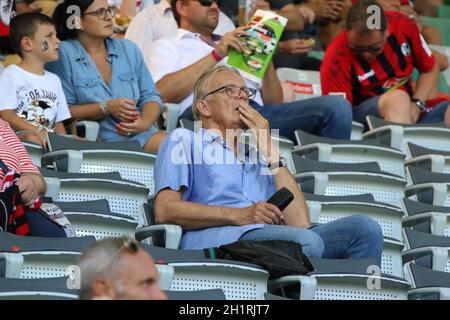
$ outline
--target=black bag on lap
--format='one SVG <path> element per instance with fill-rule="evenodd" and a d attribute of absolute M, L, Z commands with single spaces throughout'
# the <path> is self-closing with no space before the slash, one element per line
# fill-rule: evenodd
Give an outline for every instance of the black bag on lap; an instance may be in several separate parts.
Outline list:
<path fill-rule="evenodd" d="M 259 265 L 269 272 L 271 279 L 289 275 L 303 275 L 315 270 L 307 257 L 303 254 L 301 245 L 295 242 L 280 240 L 257 241 L 247 240 L 243 240 L 213 248 L 204 249 L 205 257 L 213 259 L 229 259 Z"/>

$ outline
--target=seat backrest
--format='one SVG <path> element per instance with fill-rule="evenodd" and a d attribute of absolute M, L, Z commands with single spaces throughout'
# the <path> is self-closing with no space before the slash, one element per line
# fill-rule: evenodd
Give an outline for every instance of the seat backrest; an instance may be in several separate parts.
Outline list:
<path fill-rule="evenodd" d="M 75 229 L 78 237 L 83 236 L 94 236 L 98 240 L 106 238 L 110 238 L 127 236 L 134 238 L 137 223 L 134 219 L 127 215 L 110 212 L 109 205 L 107 200 L 98 200 L 94 201 L 74 202 L 62 202 L 57 204 L 65 214 Z"/>
<path fill-rule="evenodd" d="M 417 231 L 409 228 L 404 229 L 406 235 L 409 246 L 412 249 L 423 247 L 450 247 L 450 237 L 438 236 L 429 234 Z"/>
<path fill-rule="evenodd" d="M 350 274 L 362 274 L 367 275 L 370 267 L 378 264 L 374 258 L 354 259 L 331 259 L 313 258 L 309 258 L 314 268 L 314 270 L 311 274 Z"/>
<path fill-rule="evenodd" d="M 169 300 L 225 300 L 226 298 L 224 293 L 222 289 L 211 289 L 209 290 L 187 291 L 164 291 L 167 295 Z"/>
<path fill-rule="evenodd" d="M 148 202 L 149 193 L 149 189 L 139 183 L 131 182 L 121 179 L 120 174 L 116 173 L 84 174 L 62 173 L 44 169 L 40 171 L 44 177 L 55 177 L 59 179 L 60 187 L 56 201 L 65 202 L 74 202 L 104 199 L 108 201 L 111 211 L 131 217 L 137 222 L 140 227 L 148 224 L 148 219 L 145 213 L 143 205 Z"/>
<path fill-rule="evenodd" d="M 434 155 L 432 154 L 438 155 L 442 155 L 446 157 L 450 157 L 450 151 L 436 150 L 417 145 L 413 143 L 407 143 L 408 152 L 412 158 L 421 156 L 426 155 Z"/>
<path fill-rule="evenodd" d="M 333 163 L 321 162 L 309 159 L 307 159 L 293 153 L 292 157 L 294 162 L 295 169 L 297 173 L 310 172 L 336 172 L 340 171 L 355 172 L 362 172 L 381 173 L 379 164 L 375 162 L 360 163 L 354 164 Z"/>
<path fill-rule="evenodd" d="M 267 290 L 268 272 L 264 270 L 260 267 L 252 264 L 230 260 L 211 259 L 205 258 L 204 250 L 183 250 L 169 249 L 151 246 L 143 244 L 143 248 L 152 256 L 157 263 L 164 264 L 168 264 L 174 268 L 174 274 L 171 287 L 171 290 L 178 291 L 186 291 L 212 289 L 219 288 L 223 290 L 227 299 L 263 299 L 263 295 Z"/>
<path fill-rule="evenodd" d="M 322 91 L 321 89 L 320 72 L 316 71 L 300 70 L 288 68 L 278 68 L 276 72 L 278 76 L 281 81 L 285 81 L 291 86 L 295 93 L 295 99 L 300 100 L 310 98 L 316 96 L 321 96 Z"/>
<path fill-rule="evenodd" d="M 414 185 L 424 183 L 450 183 L 450 174 L 437 173 L 428 171 L 420 168 L 414 167 L 407 167 L 407 172 L 408 176 L 411 180 Z"/>
<path fill-rule="evenodd" d="M 154 187 L 153 174 L 156 155 L 146 152 L 142 149 L 137 141 L 109 142 L 81 141 L 53 134 L 49 137 L 52 147 L 52 151 L 65 150 L 76 150 L 80 152 L 79 157 L 68 153 L 67 158 L 59 157 L 55 163 L 57 170 L 64 171 L 74 171 L 82 173 L 90 173 L 119 172 L 124 179 L 141 183 L 147 186 L 152 194 Z M 73 163 L 69 168 L 69 161 L 76 162 L 77 166 Z M 77 158 L 72 160 L 68 158 Z"/>
<path fill-rule="evenodd" d="M 64 150 L 68 149 L 73 150 L 94 150 L 103 149 L 120 150 L 140 152 L 144 152 L 137 141 L 131 140 L 127 141 L 113 142 L 102 142 L 82 140 L 75 139 L 68 137 L 56 134 L 49 133 L 49 150 L 51 151 Z"/>
<path fill-rule="evenodd" d="M 446 272 L 437 271 L 426 268 L 421 266 L 414 263 L 410 263 L 409 266 L 411 273 L 413 277 L 416 288 L 437 287 L 441 287 L 450 288 L 450 274 Z"/>

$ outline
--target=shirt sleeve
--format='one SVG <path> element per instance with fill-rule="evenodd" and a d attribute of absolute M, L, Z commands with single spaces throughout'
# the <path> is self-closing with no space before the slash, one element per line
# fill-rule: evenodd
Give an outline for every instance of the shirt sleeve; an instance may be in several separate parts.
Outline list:
<path fill-rule="evenodd" d="M 154 81 L 144 62 L 144 59 L 140 50 L 135 44 L 130 41 L 128 41 L 130 45 L 134 48 L 134 53 L 136 64 L 136 73 L 139 77 L 138 82 L 140 94 L 140 98 L 138 102 L 137 106 L 140 110 L 146 103 L 153 101 L 159 103 L 160 106 L 162 106 L 162 101 L 159 93 L 156 88 Z"/>
<path fill-rule="evenodd" d="M 18 103 L 17 94 L 14 81 L 14 73 L 12 69 L 6 69 L 1 73 L 0 78 L 0 86 L 1 90 L 0 99 L 0 110 L 14 110 L 18 108 Z"/>
<path fill-rule="evenodd" d="M 155 39 L 153 24 L 150 28 L 150 22 L 146 19 L 148 19 L 147 15 L 147 11 L 144 12 L 141 12 L 134 17 L 130 23 L 128 27 L 125 35 L 125 39 L 132 41 L 140 48 L 142 52 L 147 52 L 149 48 Z M 146 32 L 142 32 L 143 29 Z"/>
<path fill-rule="evenodd" d="M 156 194 L 165 189 L 170 189 L 174 191 L 183 191 L 183 199 L 187 200 L 191 191 L 191 187 L 193 179 L 192 148 L 193 133 L 185 129 L 176 129 L 162 143 L 159 150 L 155 166 L 155 180 Z"/>
<path fill-rule="evenodd" d="M 72 74 L 71 70 L 72 66 L 70 59 L 68 58 L 69 52 L 69 47 L 62 42 L 60 48 L 60 55 L 58 61 L 51 62 L 46 64 L 46 69 L 51 72 L 57 75 L 60 79 L 65 96 L 68 105 L 73 105 L 78 103 L 78 101 L 72 80 Z"/>
<path fill-rule="evenodd" d="M 9 124 L 2 120 L 2 126 L 1 126 L 3 130 L 2 134 L 4 143 L 12 149 L 19 160 L 20 164 L 20 173 L 40 173 L 36 166 L 32 162 L 31 158 L 28 154 L 23 144 L 18 138 L 11 128 Z"/>
<path fill-rule="evenodd" d="M 182 69 L 179 57 L 179 54 L 175 45 L 170 40 L 162 39 L 154 42 L 150 48 L 148 52 L 144 52 L 145 62 L 155 82 L 159 81 L 162 78 L 166 75 L 180 70 Z"/>
<path fill-rule="evenodd" d="M 352 83 L 350 73 L 350 66 L 341 58 L 344 53 L 342 51 L 334 49 L 337 47 L 330 47 L 327 51 L 321 65 L 320 72 L 322 91 L 322 95 L 340 95 L 347 99 L 353 105 Z M 350 57 L 347 57 L 348 60 Z"/>
<path fill-rule="evenodd" d="M 57 96 L 57 104 L 58 108 L 55 122 L 61 122 L 67 119 L 71 118 L 71 114 L 69 110 L 65 95 L 60 81 L 57 78 L 57 88 L 56 92 Z"/>
<path fill-rule="evenodd" d="M 405 17 L 403 20 L 405 25 L 402 28 L 410 39 L 412 47 L 413 61 L 414 66 L 422 73 L 426 73 L 432 70 L 435 64 L 435 58 L 431 50 L 415 24 Z"/>

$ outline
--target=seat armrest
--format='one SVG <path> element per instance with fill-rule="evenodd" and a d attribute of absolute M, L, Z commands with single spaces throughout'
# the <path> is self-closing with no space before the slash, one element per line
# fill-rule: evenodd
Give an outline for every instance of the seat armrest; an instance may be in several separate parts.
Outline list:
<path fill-rule="evenodd" d="M 430 223 L 431 231 L 432 234 L 442 236 L 444 235 L 445 226 L 447 221 L 447 216 L 445 213 L 435 212 L 425 212 L 427 213 L 422 213 L 411 216 L 405 217 L 402 222 L 403 227 L 413 227 L 421 223 L 428 222 Z"/>
<path fill-rule="evenodd" d="M 5 259 L 6 263 L 5 274 L 5 278 L 20 278 L 20 274 L 23 267 L 24 261 L 24 256 L 18 253 L 0 253 L 0 257 Z"/>
<path fill-rule="evenodd" d="M 301 276 L 286 276 L 276 279 L 270 280 L 268 284 L 269 292 L 273 292 L 275 290 L 281 290 L 284 297 L 286 294 L 286 287 L 292 285 L 298 284 L 300 292 L 299 293 L 299 300 L 313 300 L 316 288 L 317 288 L 317 281 L 315 277 L 309 276 L 305 276 L 299 275 Z"/>
<path fill-rule="evenodd" d="M 164 245 L 165 248 L 178 249 L 181 239 L 182 234 L 182 230 L 180 226 L 176 225 L 164 224 L 159 224 L 157 225 L 147 226 L 139 229 L 135 231 L 135 237 L 137 241 L 142 241 L 152 237 L 153 245 Z"/>
<path fill-rule="evenodd" d="M 58 170 L 57 165 L 57 160 L 67 159 L 67 172 L 78 173 L 80 170 L 83 158 L 82 152 L 75 150 L 59 150 L 55 151 L 49 152 L 41 156 L 41 162 L 43 167 L 46 167 L 48 165 L 55 164 L 56 169 Z"/>
<path fill-rule="evenodd" d="M 82 120 L 84 121 L 79 121 L 75 124 L 78 129 L 80 127 L 84 127 L 85 133 L 85 138 L 90 141 L 97 141 L 99 130 L 99 123 L 95 121 L 90 121 Z"/>

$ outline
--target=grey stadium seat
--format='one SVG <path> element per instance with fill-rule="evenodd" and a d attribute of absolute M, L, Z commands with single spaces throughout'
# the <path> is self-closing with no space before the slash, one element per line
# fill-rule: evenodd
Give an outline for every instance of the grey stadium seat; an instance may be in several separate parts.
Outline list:
<path fill-rule="evenodd" d="M 409 227 L 415 230 L 435 235 L 450 237 L 450 222 L 448 218 L 450 214 L 450 207 L 436 206 L 425 203 L 415 201 L 408 199 L 404 199 L 404 205 L 407 215 L 403 220 L 403 227 Z"/>
<path fill-rule="evenodd" d="M 407 176 L 410 182 L 410 183 L 405 190 L 405 196 L 408 198 L 433 205 L 450 207 L 450 194 L 449 190 L 450 184 L 450 174 L 445 174 L 435 173 L 414 167 L 407 167 Z"/>
<path fill-rule="evenodd" d="M 279 291 L 285 296 L 302 300 L 406 300 L 409 283 L 404 279 L 392 276 L 376 273 L 375 263 L 374 259 L 341 259 L 337 260 L 329 259 L 310 259 L 315 269 L 316 270 L 305 276 L 288 276 L 269 281 L 269 290 L 278 293 Z"/>
<path fill-rule="evenodd" d="M 425 124 L 403 125 L 383 120 L 372 116 L 368 116 L 367 120 L 370 130 L 363 135 L 363 139 L 378 139 L 381 143 L 400 150 L 406 154 L 406 144 L 410 142 L 427 148 L 439 150 L 450 151 L 450 129 L 439 123 L 433 124 Z"/>
<path fill-rule="evenodd" d="M 15 259 L 20 262 L 14 265 L 15 271 L 9 273 L 17 275 L 16 278 L 30 279 L 31 278 L 51 278 L 67 276 L 67 268 L 72 265 L 75 265 L 78 255 L 86 249 L 90 245 L 95 242 L 95 237 L 65 238 L 52 238 L 30 237 L 19 236 L 5 232 L 0 232 L 0 253 L 9 255 L 11 259 Z"/>
<path fill-rule="evenodd" d="M 323 162 L 342 163 L 353 163 L 376 162 L 378 163 L 382 171 L 396 175 L 405 176 L 404 169 L 404 161 L 405 157 L 403 153 L 395 149 L 390 148 L 384 145 L 368 140 L 354 141 L 344 140 L 340 140 L 325 138 L 309 134 L 298 129 L 295 133 L 298 145 L 292 152 L 310 159 Z"/>
<path fill-rule="evenodd" d="M 295 176 L 297 180 L 301 185 L 303 191 L 310 193 L 322 195 L 341 196 L 363 194 L 369 193 L 373 195 L 376 201 L 400 207 L 404 196 L 404 189 L 406 182 L 404 178 L 388 174 L 381 171 L 377 163 L 344 164 L 326 163 L 303 158 L 297 155 L 293 154 L 293 160 L 297 174 Z"/>
<path fill-rule="evenodd" d="M 203 250 L 179 250 L 162 248 L 143 244 L 144 249 L 153 257 L 156 263 L 170 265 L 174 270 L 173 278 L 171 283 L 170 290 L 175 291 L 189 291 L 198 290 L 221 289 L 224 291 L 227 300 L 244 299 L 264 299 L 264 295 L 267 291 L 268 272 L 256 265 L 230 260 L 209 259 L 205 257 Z"/>
<path fill-rule="evenodd" d="M 78 237 L 87 236 L 94 236 L 98 240 L 106 238 L 127 236 L 133 238 L 138 224 L 134 219 L 128 216 L 111 212 L 107 200 L 93 200 L 95 201 L 71 202 L 56 202 L 55 204 L 59 206 L 67 217 L 75 229 Z"/>
<path fill-rule="evenodd" d="M 405 266 L 405 274 L 407 274 L 413 289 L 408 291 L 408 299 L 413 300 L 450 300 L 450 274 L 445 272 L 441 272 L 429 269 L 418 265 L 414 263 L 407 263 Z"/>
<path fill-rule="evenodd" d="M 78 291 L 74 289 L 69 289 L 68 284 L 68 278 L 64 277 L 60 277 L 58 278 L 34 279 L 22 279 L 0 278 L 0 300 L 73 300 L 78 299 Z"/>
<path fill-rule="evenodd" d="M 407 148 L 410 159 L 405 162 L 405 166 L 413 166 L 421 168 L 432 172 L 441 173 L 445 173 L 450 174 L 450 152 L 448 151 L 434 150 L 426 148 L 421 147 L 412 143 L 408 143 Z"/>
<path fill-rule="evenodd" d="M 34 164 L 39 167 L 41 167 L 41 157 L 43 152 L 42 147 L 34 143 L 25 141 L 22 141 L 23 144 L 27 151 L 27 152 L 30 156 L 33 163 Z"/>
<path fill-rule="evenodd" d="M 403 277 L 403 266 L 401 257 L 401 253 L 404 247 L 402 233 L 402 219 L 403 211 L 399 208 L 384 204 L 375 202 L 372 195 L 332 197 L 305 194 L 307 201 L 312 222 L 324 223 L 328 222 L 351 215 L 362 215 L 370 217 L 377 221 L 383 231 L 384 243 L 382 257 L 382 272 L 391 275 Z"/>
<path fill-rule="evenodd" d="M 78 173 L 92 173 L 119 172 L 123 179 L 140 183 L 145 185 L 150 190 L 150 194 L 154 194 L 154 183 L 153 178 L 154 166 L 156 159 L 156 155 L 144 152 L 137 141 L 111 142 L 104 142 L 82 141 L 77 140 L 54 134 L 49 134 L 50 151 L 42 156 L 42 162 L 43 166 L 54 165 L 55 169 L 59 171 Z"/>
<path fill-rule="evenodd" d="M 149 196 L 149 189 L 138 183 L 129 181 L 122 179 L 118 173 L 79 174 L 59 172 L 45 169 L 41 169 L 41 173 L 44 177 L 49 187 L 46 196 L 51 197 L 54 201 L 63 202 L 75 202 L 107 199 L 111 210 L 111 211 L 131 217 L 137 222 L 139 227 L 144 226 L 148 224 L 148 219 L 145 212 L 144 204 L 147 204 Z"/>
<path fill-rule="evenodd" d="M 450 238 L 448 237 L 438 236 L 432 235 L 406 228 L 405 231 L 405 241 L 408 249 L 402 253 L 403 263 L 413 261 L 417 264 L 427 268 L 432 269 L 437 271 L 450 272 L 450 259 L 449 255 L 450 245 Z"/>

